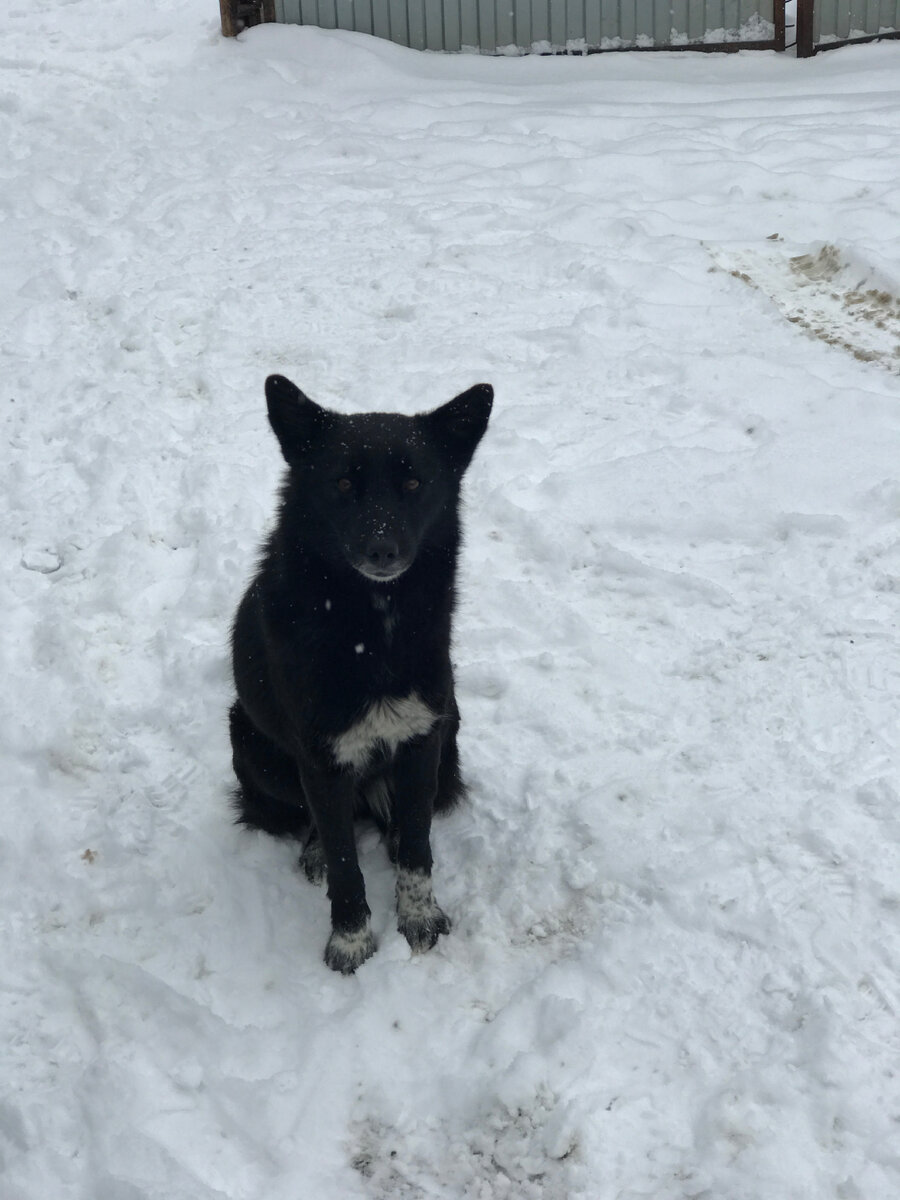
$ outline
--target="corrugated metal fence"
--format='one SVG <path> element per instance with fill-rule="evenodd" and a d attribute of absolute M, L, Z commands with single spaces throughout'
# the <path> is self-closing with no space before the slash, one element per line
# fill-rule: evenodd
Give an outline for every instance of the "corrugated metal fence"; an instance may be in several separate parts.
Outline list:
<path fill-rule="evenodd" d="M 452 51 L 469 50 L 486 54 L 571 53 L 623 50 L 720 50 L 785 48 L 785 0 L 220 0 L 223 33 L 231 36 L 247 26 L 271 20 L 363 32 L 421 50 Z M 797 55 L 804 58 L 828 47 L 900 35 L 900 0 L 797 0 Z"/>
<path fill-rule="evenodd" d="M 368 33 L 422 50 L 451 51 L 472 50 L 484 53 L 582 53 L 602 50 L 742 47 L 775 47 L 778 40 L 776 4 L 783 10 L 782 0 L 722 0 L 274 0 L 278 20 Z"/>
<path fill-rule="evenodd" d="M 852 43 L 900 36 L 900 0 L 798 0 L 797 25 L 797 57 L 808 57 L 818 51 Z"/>

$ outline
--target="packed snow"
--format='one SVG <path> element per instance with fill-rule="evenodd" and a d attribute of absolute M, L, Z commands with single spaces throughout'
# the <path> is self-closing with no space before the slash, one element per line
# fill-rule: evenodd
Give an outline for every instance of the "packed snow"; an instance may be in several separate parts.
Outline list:
<path fill-rule="evenodd" d="M 34 0 L 5 6 L 0 81 L 4 460 L 0 1017 L 0 1196 L 9 1200 L 894 1200 L 900 1193 L 900 783 L 898 769 L 900 535 L 900 355 L 864 359 L 784 317 L 778 281 L 753 289 L 720 263 L 835 251 L 895 301 L 900 287 L 900 44 L 853 47 L 803 62 L 765 52 L 504 59 L 421 54 L 361 36 L 274 25 L 223 41 L 213 0 Z M 374 829 L 359 844 L 380 950 L 350 979 L 324 967 L 328 901 L 296 868 L 296 847 L 232 827 L 230 805 L 228 625 L 272 515 L 281 466 L 261 390 L 276 370 L 334 409 L 422 411 L 483 380 L 498 393 L 491 425 L 465 483 L 467 535 L 455 645 L 470 803 L 434 827 L 435 889 L 455 926 L 430 954 L 413 957 L 395 925 L 393 872 Z"/>

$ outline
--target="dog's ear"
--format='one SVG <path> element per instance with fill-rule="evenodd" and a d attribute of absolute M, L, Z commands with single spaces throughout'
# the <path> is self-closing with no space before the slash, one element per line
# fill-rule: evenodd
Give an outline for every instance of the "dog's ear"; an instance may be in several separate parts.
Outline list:
<path fill-rule="evenodd" d="M 294 383 L 281 375 L 271 375 L 266 379 L 265 388 L 269 420 L 286 460 L 291 463 L 303 457 L 318 439 L 328 422 L 329 413 L 303 394 Z"/>
<path fill-rule="evenodd" d="M 493 388 L 487 384 L 478 384 L 427 415 L 426 419 L 433 437 L 442 451 L 447 454 L 460 470 L 466 469 L 478 444 L 486 430 L 493 403 Z"/>

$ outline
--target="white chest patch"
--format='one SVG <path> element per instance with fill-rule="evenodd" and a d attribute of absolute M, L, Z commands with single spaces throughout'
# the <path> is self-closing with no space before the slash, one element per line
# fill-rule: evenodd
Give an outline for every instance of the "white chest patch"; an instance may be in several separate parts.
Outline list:
<path fill-rule="evenodd" d="M 343 733 L 332 739 L 333 756 L 340 765 L 359 770 L 364 768 L 376 746 L 381 743 L 393 754 L 401 743 L 429 733 L 437 717 L 414 692 L 404 698 L 387 698 L 374 702 L 360 719 Z"/>

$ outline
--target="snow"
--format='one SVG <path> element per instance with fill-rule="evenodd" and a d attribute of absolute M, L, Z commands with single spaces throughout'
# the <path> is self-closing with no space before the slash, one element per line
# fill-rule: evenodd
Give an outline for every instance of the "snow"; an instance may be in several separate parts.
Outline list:
<path fill-rule="evenodd" d="M 785 320 L 775 297 L 715 267 L 716 257 L 829 246 L 900 293 L 900 45 L 856 46 L 800 63 L 787 55 L 614 55 L 572 60 L 425 55 L 354 35 L 272 26 L 223 42 L 210 0 L 35 1 L 6 7 L 0 80 L 4 459 L 0 1058 L 0 1192 L 5 1200 L 460 1200 L 892 1200 L 900 1193 L 898 643 L 898 371 L 888 358 L 867 362 Z M 393 873 L 374 831 L 360 838 L 378 953 L 349 980 L 323 966 L 328 903 L 295 867 L 295 848 L 233 829 L 228 810 L 228 625 L 272 513 L 280 459 L 265 419 L 262 379 L 275 370 L 338 410 L 431 408 L 482 379 L 498 391 L 492 424 L 467 478 L 467 541 L 455 644 L 471 805 L 435 826 L 435 896 L 454 924 L 431 953 L 413 958 L 395 926 Z"/>

